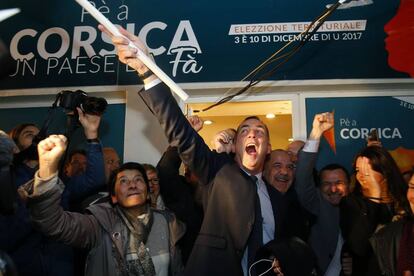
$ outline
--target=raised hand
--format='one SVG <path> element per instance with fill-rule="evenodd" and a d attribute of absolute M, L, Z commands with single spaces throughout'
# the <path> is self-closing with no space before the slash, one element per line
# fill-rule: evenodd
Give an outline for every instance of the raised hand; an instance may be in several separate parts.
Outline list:
<path fill-rule="evenodd" d="M 224 130 L 217 133 L 214 138 L 214 142 L 217 142 L 226 144 L 233 143 L 233 138 L 230 134 L 225 131 L 227 130 Z"/>
<path fill-rule="evenodd" d="M 84 113 L 78 106 L 77 109 L 79 117 L 79 120 L 82 125 L 83 126 L 85 135 L 87 139 L 94 139 L 98 138 L 98 129 L 100 124 L 101 118 L 101 116 L 88 114 Z"/>
<path fill-rule="evenodd" d="M 364 196 L 373 201 L 378 202 L 389 202 L 391 199 L 389 193 L 388 186 L 385 177 L 380 173 L 372 169 L 370 161 L 367 157 L 358 157 L 356 161 L 356 177 L 362 188 L 362 192 Z"/>
<path fill-rule="evenodd" d="M 284 276 L 284 274 L 283 273 L 279 262 L 278 259 L 274 258 L 273 262 L 272 263 L 272 269 L 275 275 L 280 276 Z"/>
<path fill-rule="evenodd" d="M 144 53 L 149 56 L 148 50 L 144 43 L 136 36 L 132 34 L 123 28 L 119 26 L 119 30 L 124 37 L 117 36 L 113 36 L 103 25 L 99 25 L 98 28 L 112 39 L 112 42 L 115 46 L 117 50 L 117 54 L 121 62 L 136 70 L 139 74 L 143 74 L 149 70 L 137 57 L 138 50 L 128 45 L 130 41 Z"/>
<path fill-rule="evenodd" d="M 215 149 L 218 153 L 224 152 L 229 153 L 234 152 L 234 134 L 233 132 L 226 129 L 219 132 L 214 136 L 213 141 Z"/>
<path fill-rule="evenodd" d="M 43 140 L 38 144 L 39 166 L 39 176 L 42 178 L 47 178 L 58 172 L 59 162 L 66 149 L 67 145 L 67 138 L 63 135 L 50 135 L 49 137 Z"/>
<path fill-rule="evenodd" d="M 312 125 L 313 127 L 309 138 L 312 139 L 316 140 L 320 139 L 320 138 L 324 132 L 328 130 L 334 126 L 334 114 L 331 112 L 327 112 L 323 113 L 317 114 L 314 117 L 313 123 Z"/>
<path fill-rule="evenodd" d="M 196 115 L 191 115 L 193 116 L 188 116 L 187 119 L 195 131 L 198 132 L 203 128 L 203 121 L 200 117 Z"/>

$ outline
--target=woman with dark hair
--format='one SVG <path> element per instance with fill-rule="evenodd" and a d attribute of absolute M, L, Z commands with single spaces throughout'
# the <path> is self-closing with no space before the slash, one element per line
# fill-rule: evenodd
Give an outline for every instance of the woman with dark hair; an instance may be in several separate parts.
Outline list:
<path fill-rule="evenodd" d="M 109 182 L 109 189 L 111 202 L 93 205 L 87 208 L 87 214 L 65 212 L 60 205 L 61 182 L 58 176 L 58 163 L 66 148 L 66 138 L 62 135 L 52 135 L 39 143 L 38 147 L 39 157 L 39 170 L 36 174 L 34 181 L 30 182 L 23 186 L 24 190 L 27 194 L 33 220 L 43 233 L 67 244 L 76 247 L 84 248 L 89 250 L 85 268 L 85 275 L 176 275 L 182 272 L 182 267 L 180 253 L 176 245 L 185 232 L 185 227 L 171 213 L 151 209 L 149 202 L 149 186 L 144 167 L 137 163 L 126 163 L 112 173 Z"/>
<path fill-rule="evenodd" d="M 381 227 L 390 223 L 391 221 L 399 219 L 406 214 L 411 212 L 406 196 L 407 186 L 404 181 L 395 162 L 389 153 L 381 147 L 375 146 L 368 146 L 361 151 L 356 155 L 353 167 L 355 171 L 355 187 L 353 191 L 350 195 L 343 199 L 340 205 L 341 217 L 341 229 L 345 241 L 344 250 L 348 251 L 352 257 L 353 267 L 353 271 L 352 275 L 380 275 L 379 267 L 371 246 L 368 239 Z"/>
<path fill-rule="evenodd" d="M 33 139 L 38 135 L 39 131 L 38 127 L 34 124 L 30 123 L 26 123 L 15 126 L 9 133 L 10 138 L 14 141 L 20 151 L 14 155 L 15 177 L 15 182 L 17 186 L 21 185 L 32 179 L 38 165 L 36 145 L 33 144 Z"/>
<path fill-rule="evenodd" d="M 15 126 L 10 132 L 9 135 L 11 137 L 18 147 L 20 151 L 27 149 L 31 144 L 32 146 L 33 138 L 39 133 L 39 129 L 35 124 L 31 123 L 26 123 Z"/>

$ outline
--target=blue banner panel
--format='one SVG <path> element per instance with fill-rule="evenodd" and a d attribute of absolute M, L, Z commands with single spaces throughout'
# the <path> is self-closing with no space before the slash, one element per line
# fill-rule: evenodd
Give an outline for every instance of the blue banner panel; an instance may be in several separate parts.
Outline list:
<path fill-rule="evenodd" d="M 114 23 L 123 26 L 140 37 L 148 46 L 158 65 L 177 82 L 238 81 L 270 55 L 290 41 L 298 42 L 301 32 L 334 1 L 330 0 L 314 1 L 297 0 L 283 1 L 278 0 L 254 1 L 239 0 L 217 1 L 177 1 L 155 0 L 148 1 L 124 0 L 96 0 L 91 2 Z M 137 76 L 124 65 L 119 63 L 109 39 L 97 30 L 97 22 L 73 0 L 56 1 L 52 0 L 35 1 L 17 0 L 1 0 L 0 9 L 19 7 L 22 12 L 0 23 L 1 38 L 9 48 L 16 65 L 16 71 L 1 81 L 0 89 L 43 87 L 137 84 Z M 411 22 L 412 1 L 381 0 L 353 0 L 341 6 L 297 54 L 267 79 L 277 80 L 409 78 L 414 75 L 412 51 L 406 51 L 412 44 L 413 30 L 407 22 Z"/>
<path fill-rule="evenodd" d="M 377 130 L 379 139 L 384 147 L 391 153 L 402 171 L 410 170 L 414 165 L 414 130 L 411 123 L 414 119 L 414 97 L 394 98 L 396 97 L 353 97 L 349 98 L 312 98 L 306 100 L 306 114 L 308 135 L 312 127 L 312 122 L 315 114 L 325 112 L 334 112 L 335 121 L 334 136 L 328 144 L 327 138 L 322 138 L 320 148 L 320 152 L 318 162 L 318 169 L 330 163 L 340 163 L 350 170 L 354 157 L 358 151 L 366 146 L 368 133 L 373 129 Z"/>

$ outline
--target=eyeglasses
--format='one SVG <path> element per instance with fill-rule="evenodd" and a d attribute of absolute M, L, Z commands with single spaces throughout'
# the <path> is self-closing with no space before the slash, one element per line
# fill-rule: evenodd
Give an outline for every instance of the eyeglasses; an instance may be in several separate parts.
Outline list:
<path fill-rule="evenodd" d="M 159 179 L 157 178 L 151 178 L 153 179 L 148 179 L 149 182 L 153 184 L 158 185 L 159 183 Z"/>

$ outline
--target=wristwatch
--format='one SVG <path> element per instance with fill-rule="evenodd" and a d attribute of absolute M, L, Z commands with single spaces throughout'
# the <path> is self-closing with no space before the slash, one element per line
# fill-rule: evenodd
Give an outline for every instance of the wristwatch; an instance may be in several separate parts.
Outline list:
<path fill-rule="evenodd" d="M 141 80 L 144 80 L 148 78 L 153 75 L 153 72 L 151 70 L 147 70 L 146 72 L 142 74 L 138 73 L 138 77 L 139 76 Z"/>

